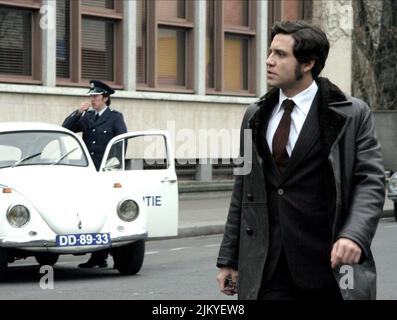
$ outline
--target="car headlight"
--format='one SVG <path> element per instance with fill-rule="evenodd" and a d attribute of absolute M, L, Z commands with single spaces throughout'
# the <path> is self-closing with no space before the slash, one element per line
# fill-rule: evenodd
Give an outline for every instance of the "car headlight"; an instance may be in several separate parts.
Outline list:
<path fill-rule="evenodd" d="M 134 201 L 130 199 L 128 199 L 120 202 L 117 208 L 117 212 L 120 219 L 126 222 L 130 222 L 134 220 L 138 217 L 139 213 L 139 208 L 138 204 Z"/>
<path fill-rule="evenodd" d="M 13 205 L 8 209 L 7 214 L 7 219 L 11 226 L 20 228 L 28 223 L 30 219 L 30 213 L 27 207 L 26 207 L 22 205 Z"/>
<path fill-rule="evenodd" d="M 397 174 L 393 174 L 389 181 L 388 186 L 389 192 L 393 194 L 397 194 Z"/>

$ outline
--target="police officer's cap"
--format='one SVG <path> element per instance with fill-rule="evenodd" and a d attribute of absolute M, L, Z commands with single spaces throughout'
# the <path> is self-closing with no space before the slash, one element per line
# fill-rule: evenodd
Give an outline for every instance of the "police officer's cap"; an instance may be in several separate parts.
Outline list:
<path fill-rule="evenodd" d="M 87 93 L 90 95 L 100 95 L 98 94 L 110 95 L 114 93 L 115 91 L 110 87 L 104 83 L 98 80 L 90 80 L 90 91 Z"/>

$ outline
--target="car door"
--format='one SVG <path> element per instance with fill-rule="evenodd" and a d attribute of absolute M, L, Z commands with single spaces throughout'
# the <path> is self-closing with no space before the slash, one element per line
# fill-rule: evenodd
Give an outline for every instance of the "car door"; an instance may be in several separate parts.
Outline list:
<path fill-rule="evenodd" d="M 146 206 L 147 216 L 148 236 L 153 237 L 176 236 L 178 229 L 178 190 L 177 179 L 173 154 L 168 133 L 165 131 L 141 131 L 137 132 L 131 132 L 117 136 L 110 141 L 105 151 L 100 170 L 101 174 L 106 175 L 115 179 L 114 181 L 120 181 L 127 190 L 131 191 L 131 195 L 139 194 Z"/>

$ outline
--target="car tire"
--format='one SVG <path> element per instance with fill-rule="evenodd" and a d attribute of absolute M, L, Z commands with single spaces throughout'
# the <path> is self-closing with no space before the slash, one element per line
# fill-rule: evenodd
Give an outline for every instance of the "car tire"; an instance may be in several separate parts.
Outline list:
<path fill-rule="evenodd" d="M 114 268 L 118 270 L 122 274 L 129 275 L 133 275 L 139 272 L 142 266 L 144 260 L 145 248 L 145 240 L 139 240 L 130 244 L 119 247 L 114 248 L 112 251 L 114 262 Z"/>
<path fill-rule="evenodd" d="M 8 264 L 8 256 L 7 251 L 5 248 L 1 248 L 0 246 L 0 280 L 4 280 L 6 275 Z"/>
<path fill-rule="evenodd" d="M 52 253 L 46 252 L 42 252 L 44 253 L 37 253 L 35 256 L 36 261 L 38 262 L 40 266 L 44 265 L 48 265 L 51 266 L 55 265 L 58 260 L 59 256 L 60 255 Z"/>

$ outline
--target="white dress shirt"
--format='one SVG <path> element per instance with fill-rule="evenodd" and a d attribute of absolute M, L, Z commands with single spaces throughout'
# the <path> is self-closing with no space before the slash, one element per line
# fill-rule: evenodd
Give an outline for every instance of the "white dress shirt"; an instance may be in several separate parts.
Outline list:
<path fill-rule="evenodd" d="M 108 107 L 109 106 L 105 106 L 105 108 L 104 108 L 99 112 L 95 112 L 95 117 L 98 113 L 99 117 L 105 112 Z"/>
<path fill-rule="evenodd" d="M 279 101 L 278 105 L 274 108 L 271 116 L 269 122 L 266 134 L 266 139 L 271 152 L 272 152 L 272 140 L 284 112 L 284 110 L 281 106 L 282 102 L 286 99 L 292 99 L 295 105 L 291 114 L 291 123 L 289 139 L 286 147 L 288 155 L 291 156 L 293 150 L 311 106 L 318 90 L 318 86 L 314 80 L 311 85 L 306 89 L 293 97 L 289 97 L 285 96 L 281 89 L 279 92 Z"/>

